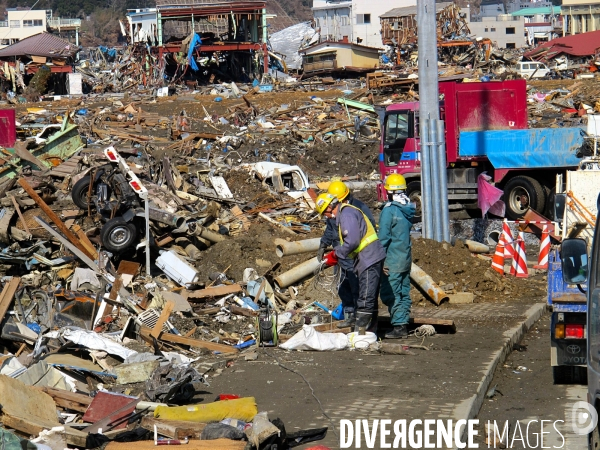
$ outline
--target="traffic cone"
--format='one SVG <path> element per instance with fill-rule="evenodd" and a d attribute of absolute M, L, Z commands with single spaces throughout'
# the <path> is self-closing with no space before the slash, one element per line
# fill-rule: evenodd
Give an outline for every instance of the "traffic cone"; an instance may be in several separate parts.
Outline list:
<path fill-rule="evenodd" d="M 495 253 L 492 260 L 492 268 L 496 271 L 502 275 L 504 275 L 504 243 L 503 239 L 501 235 L 495 250 Z"/>
<path fill-rule="evenodd" d="M 536 269 L 548 269 L 548 263 L 550 247 L 551 245 L 550 240 L 549 233 L 547 229 L 547 225 L 544 225 L 543 228 L 540 246 L 540 250 L 538 260 L 538 264 L 533 266 Z"/>
<path fill-rule="evenodd" d="M 517 240 L 515 243 L 515 254 L 511 268 L 511 275 L 514 275 L 515 277 L 524 278 L 528 277 L 527 259 L 523 235 L 520 231 Z"/>
<path fill-rule="evenodd" d="M 502 237 L 504 244 L 504 259 L 514 259 L 515 255 L 515 251 L 514 244 L 511 231 L 509 227 L 508 223 L 506 219 L 504 219 L 502 231 Z"/>

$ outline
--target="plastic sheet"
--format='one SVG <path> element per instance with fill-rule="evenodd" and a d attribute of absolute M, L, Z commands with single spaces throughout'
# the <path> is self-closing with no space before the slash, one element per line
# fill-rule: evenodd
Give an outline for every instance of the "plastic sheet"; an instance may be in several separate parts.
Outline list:
<path fill-rule="evenodd" d="M 280 348 L 287 350 L 305 350 L 328 351 L 345 350 L 348 346 L 348 340 L 347 336 L 341 333 L 322 333 L 318 332 L 312 327 L 306 325 L 286 342 L 280 345 Z"/>
<path fill-rule="evenodd" d="M 177 420 L 197 422 L 218 422 L 226 418 L 236 419 L 250 422 L 258 412 L 255 398 L 251 397 L 246 398 L 216 402 L 208 404 L 190 405 L 178 407 L 172 407 L 158 406 L 154 413 L 154 417 L 168 420 Z"/>
<path fill-rule="evenodd" d="M 501 199 L 503 195 L 503 191 L 489 184 L 490 177 L 484 172 L 478 176 L 478 206 L 481 210 L 484 217 L 488 211 L 493 214 L 500 217 L 504 217 L 505 213 L 505 203 Z"/>

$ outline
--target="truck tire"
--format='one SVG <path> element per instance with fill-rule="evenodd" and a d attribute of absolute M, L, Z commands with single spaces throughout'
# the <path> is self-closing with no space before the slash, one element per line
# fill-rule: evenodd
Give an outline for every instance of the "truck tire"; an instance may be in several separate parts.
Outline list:
<path fill-rule="evenodd" d="M 553 380 L 555 385 L 562 384 L 587 384 L 587 368 L 578 366 L 552 366 L 553 374 Z"/>
<path fill-rule="evenodd" d="M 504 187 L 504 194 L 503 198 L 506 205 L 506 215 L 510 220 L 521 219 L 530 207 L 534 210 L 543 214 L 546 203 L 546 196 L 543 188 L 537 180 L 527 176 L 518 176 L 509 180 Z"/>
<path fill-rule="evenodd" d="M 415 181 L 411 181 L 407 183 L 407 187 L 406 194 L 409 198 L 415 205 L 416 208 L 414 217 L 413 222 L 416 223 L 421 221 L 422 212 L 421 193 L 421 183 L 419 179 Z"/>
<path fill-rule="evenodd" d="M 115 218 L 108 220 L 101 229 L 100 236 L 101 242 L 104 248 L 111 252 L 120 253 L 133 245 L 137 237 L 137 229 L 134 223 L 126 222 L 122 217 L 115 217 Z"/>
<path fill-rule="evenodd" d="M 91 177 L 89 176 L 85 176 L 75 183 L 74 187 L 73 185 L 71 196 L 74 204 L 81 209 L 88 210 L 88 196 L 89 186 L 91 181 Z"/>

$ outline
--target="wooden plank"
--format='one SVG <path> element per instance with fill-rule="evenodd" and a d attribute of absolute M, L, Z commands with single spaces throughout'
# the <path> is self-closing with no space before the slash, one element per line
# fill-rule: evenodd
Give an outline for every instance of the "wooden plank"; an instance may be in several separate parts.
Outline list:
<path fill-rule="evenodd" d="M 227 285 L 212 287 L 200 290 L 193 291 L 185 290 L 182 291 L 181 294 L 186 300 L 207 298 L 224 296 L 229 294 L 242 292 L 242 287 L 238 284 L 234 284 L 232 285 Z"/>
<path fill-rule="evenodd" d="M 25 230 L 28 234 L 32 234 L 31 233 L 27 224 L 23 216 L 20 208 L 14 196 L 11 195 L 11 200 L 16 210 L 20 220 Z"/>
<path fill-rule="evenodd" d="M 19 277 L 13 277 L 9 282 L 5 284 L 4 288 L 0 294 L 0 322 L 2 322 L 6 313 L 12 302 L 16 291 L 18 288 L 21 278 Z"/>
<path fill-rule="evenodd" d="M 239 207 L 239 206 L 236 205 L 231 208 L 231 212 L 232 212 L 234 216 L 242 222 L 242 230 L 247 230 L 250 226 L 250 222 Z"/>
<path fill-rule="evenodd" d="M 75 224 L 72 227 L 73 230 L 77 235 L 80 240 L 81 244 L 90 252 L 94 259 L 98 259 L 98 254 L 93 244 L 79 225 Z"/>
<path fill-rule="evenodd" d="M 25 435 L 36 436 L 42 431 L 52 429 L 50 428 L 63 426 L 58 421 L 56 422 L 47 421 L 29 416 L 25 418 L 7 414 L 2 414 L 1 419 L 4 426 L 18 431 Z M 77 430 L 65 424 L 65 435 L 67 444 L 79 447 L 85 448 L 86 446 L 87 433 Z"/>
<path fill-rule="evenodd" d="M 92 400 L 92 398 L 85 395 L 48 387 L 34 387 L 46 393 L 52 397 L 57 405 L 66 409 L 72 410 L 84 413 L 87 409 Z"/>
<path fill-rule="evenodd" d="M 153 432 L 155 424 L 157 429 L 158 434 L 173 439 L 185 439 L 183 438 L 199 439 L 202 432 L 206 425 L 205 423 L 199 423 L 195 422 L 163 420 L 148 416 L 143 417 L 140 426 Z"/>
<path fill-rule="evenodd" d="M 162 331 L 162 327 L 169 318 L 175 306 L 175 303 L 169 300 L 162 311 L 160 316 L 157 321 L 154 327 L 150 333 L 150 337 L 151 336 L 155 338 L 158 338 Z"/>
<path fill-rule="evenodd" d="M 244 450 L 246 447 L 247 441 L 236 441 L 223 438 L 212 440 L 191 440 L 183 448 L 186 450 Z M 138 441 L 134 443 L 112 441 L 107 444 L 104 450 L 131 450 L 133 446 L 137 450 L 155 450 L 156 448 L 154 441 Z"/>
<path fill-rule="evenodd" d="M 192 347 L 205 348 L 212 351 L 216 351 L 224 353 L 238 353 L 238 349 L 227 345 L 191 338 L 163 332 L 158 339 L 166 342 L 184 345 Z M 150 336 L 151 328 L 143 326 L 140 329 L 140 336 L 145 340 L 152 343 L 152 337 Z"/>
<path fill-rule="evenodd" d="M 88 252 L 79 240 L 64 224 L 56 214 L 39 196 L 24 178 L 20 178 L 18 181 L 19 184 L 52 221 L 54 222 L 57 227 L 63 234 L 73 245 L 90 259 L 94 260 L 93 256 Z"/>

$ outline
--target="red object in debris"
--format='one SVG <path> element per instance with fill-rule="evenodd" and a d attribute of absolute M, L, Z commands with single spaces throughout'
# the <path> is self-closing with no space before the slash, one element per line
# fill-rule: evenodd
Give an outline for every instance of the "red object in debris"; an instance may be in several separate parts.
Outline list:
<path fill-rule="evenodd" d="M 109 392 L 99 391 L 90 404 L 83 417 L 83 420 L 90 423 L 95 423 L 111 415 L 112 420 L 111 423 L 127 417 L 132 414 L 135 409 L 135 404 L 120 412 L 114 413 L 132 402 L 136 398 L 129 396 Z M 114 429 L 124 429 L 127 425 L 127 420 L 123 420 L 123 422 L 115 426 Z"/>
<path fill-rule="evenodd" d="M 241 398 L 237 395 L 233 394 L 221 394 L 219 395 L 219 399 L 220 401 L 237 399 Z"/>
<path fill-rule="evenodd" d="M 0 110 L 0 146 L 7 148 L 10 148 L 14 146 L 16 139 L 16 129 L 15 114 L 15 110 L 10 109 L 8 110 Z"/>
<path fill-rule="evenodd" d="M 319 445 L 317 446 L 311 447 L 305 450 L 331 450 L 330 448 L 325 446 Z"/>

